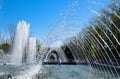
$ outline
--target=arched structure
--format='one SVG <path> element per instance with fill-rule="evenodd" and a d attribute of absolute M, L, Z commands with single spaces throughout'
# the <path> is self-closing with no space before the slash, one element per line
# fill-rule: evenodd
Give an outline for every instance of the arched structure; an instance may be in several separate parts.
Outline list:
<path fill-rule="evenodd" d="M 68 60 L 66 56 L 62 50 L 60 49 L 50 49 L 46 55 L 44 59 L 44 62 L 52 62 L 49 60 L 53 59 L 53 62 L 58 62 L 56 61 L 63 62 L 68 62 Z"/>
<path fill-rule="evenodd" d="M 72 58 L 72 62 L 79 62 L 80 59 L 78 51 L 75 49 L 77 46 L 77 41 L 75 39 L 77 38 L 73 38 L 67 43 L 66 44 L 66 48 L 69 52 L 70 53 L 66 56 L 71 56 L 69 57 L 68 58 L 68 59 Z M 66 49 L 64 52 L 67 53 Z M 71 62 L 71 60 L 68 61 Z"/>
<path fill-rule="evenodd" d="M 66 44 L 65 47 L 64 52 L 68 60 L 68 62 L 74 62 L 75 58 L 74 54 L 72 52 L 68 46 Z"/>
<path fill-rule="evenodd" d="M 49 58 L 48 62 L 58 62 L 58 56 L 54 53 L 52 53 L 50 54 L 48 60 Z"/>

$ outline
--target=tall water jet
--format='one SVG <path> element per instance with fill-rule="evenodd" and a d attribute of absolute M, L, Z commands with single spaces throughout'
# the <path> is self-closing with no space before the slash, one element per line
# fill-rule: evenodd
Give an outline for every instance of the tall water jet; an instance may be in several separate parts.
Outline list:
<path fill-rule="evenodd" d="M 12 52 L 10 62 L 14 64 L 21 64 L 22 62 L 23 54 L 25 53 L 25 49 L 26 45 L 29 35 L 29 28 L 30 24 L 28 24 L 24 21 L 21 22 L 20 20 L 19 23 L 18 22 L 15 35 L 14 42 Z"/>
<path fill-rule="evenodd" d="M 36 55 L 36 39 L 34 37 L 30 37 L 28 43 L 29 43 L 27 55 L 27 60 L 29 63 L 33 63 L 35 61 Z"/>

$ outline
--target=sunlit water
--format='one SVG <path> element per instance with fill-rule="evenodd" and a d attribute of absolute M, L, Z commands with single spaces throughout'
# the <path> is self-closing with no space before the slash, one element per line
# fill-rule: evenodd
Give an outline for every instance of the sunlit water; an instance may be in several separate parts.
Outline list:
<path fill-rule="evenodd" d="M 111 74 L 106 72 L 106 71 L 100 71 L 99 69 L 100 69 L 101 67 L 98 67 L 97 70 L 92 68 L 90 66 L 83 66 L 83 65 L 41 65 L 41 64 L 24 64 L 22 62 L 23 59 L 22 58 L 24 58 L 23 56 L 24 56 L 25 53 L 24 53 L 24 50 L 26 48 L 26 44 L 28 40 L 28 37 L 29 37 L 29 24 L 27 24 L 26 22 L 23 21 L 18 23 L 17 30 L 16 30 L 15 40 L 14 41 L 15 42 L 13 47 L 13 51 L 12 52 L 13 53 L 11 57 L 11 63 L 15 63 L 16 65 L 11 65 L 11 64 L 4 65 L 2 64 L 0 65 L 0 79 L 9 79 L 12 78 L 12 79 L 120 79 L 120 78 L 116 77 L 114 74 L 111 75 Z M 77 21 L 75 20 L 75 23 L 74 23 L 74 20 L 71 20 L 71 17 L 72 17 L 72 19 L 73 19 L 73 15 L 71 16 L 71 14 L 68 14 L 68 13 L 72 13 L 74 5 L 78 4 L 75 2 L 74 4 L 72 4 L 71 8 L 68 9 L 68 10 L 72 10 L 72 11 L 67 11 L 67 14 L 64 15 L 67 15 L 67 18 L 68 20 L 65 19 L 62 19 L 62 21 L 61 24 L 58 23 L 58 25 L 56 25 L 56 23 L 54 23 L 56 28 L 57 26 L 62 26 L 63 27 L 57 28 L 57 30 L 56 29 L 55 30 L 53 29 L 54 32 L 53 33 L 49 33 L 49 35 L 47 36 L 47 40 L 45 40 L 45 42 L 42 43 L 46 43 L 44 44 L 46 46 L 48 45 L 48 46 L 51 46 L 56 46 L 56 45 L 54 45 L 54 44 L 56 44 L 56 43 L 53 43 L 54 41 L 58 40 L 63 40 L 64 41 L 65 38 L 67 38 L 67 37 L 71 37 L 73 34 L 71 34 L 71 32 L 74 32 L 74 29 L 71 28 L 70 29 L 66 29 L 66 27 L 68 28 L 68 26 L 70 27 L 71 25 L 73 28 L 76 26 L 78 27 L 78 26 L 81 26 L 81 24 L 84 24 L 84 22 L 80 22 L 81 24 L 76 24 L 79 23 L 79 22 L 77 22 L 79 18 L 77 19 Z M 35 47 L 35 41 L 34 40 L 30 42 L 32 42 L 32 46 L 31 46 L 31 43 L 30 43 L 29 49 L 31 49 L 29 50 L 30 53 L 29 53 L 29 55 L 28 55 L 28 60 L 31 60 L 29 61 L 30 63 L 34 61 L 34 56 L 35 56 L 34 54 L 35 54 L 35 52 L 33 52 L 35 50 L 31 48 Z M 90 11 L 90 13 L 89 16 L 92 15 L 94 13 L 96 14 L 97 13 L 98 17 L 100 14 L 96 12 L 96 10 L 94 10 L 94 8 L 92 10 L 88 5 L 88 8 L 83 7 L 84 8 L 84 10 L 87 10 Z M 118 44 L 119 45 L 119 41 L 116 38 L 113 33 L 110 31 L 111 33 L 114 37 Z M 75 12 L 75 13 L 73 13 L 76 17 L 77 13 L 79 13 L 79 15 L 80 15 L 80 12 L 81 12 L 81 8 L 79 10 L 80 10 L 80 12 Z M 80 17 L 80 20 L 85 17 L 77 16 Z M 98 32 L 95 30 L 96 34 L 99 36 Z M 104 43 L 106 44 L 106 42 L 104 42 L 104 39 L 102 37 L 101 40 L 103 40 Z M 107 27 L 105 24 L 103 24 L 105 27 Z M 109 48 L 109 45 L 108 47 L 110 51 L 112 50 Z M 22 64 L 20 67 L 18 64 Z M 66 18 L 66 16 L 63 16 L 64 18 Z M 51 46 L 51 43 L 53 43 L 53 45 Z M 76 32 L 76 28 L 75 28 L 75 32 Z M 88 42 L 84 44 L 88 44 Z M 65 33 L 64 32 L 67 32 L 67 34 Z M 95 37 L 97 39 L 98 42 L 99 40 Z M 85 20 L 82 20 L 82 21 L 85 21 Z M 81 31 L 77 29 L 78 31 Z M 81 41 L 81 42 L 84 42 L 84 41 Z M 31 51 L 32 51 L 32 54 L 31 54 Z M 88 53 L 87 55 L 89 57 Z M 70 31 L 69 33 L 68 30 Z M 85 13 L 87 13 L 86 11 Z M 88 17 L 87 15 L 86 17 Z M 60 33 L 61 31 L 62 33 Z M 71 36 L 69 36 L 70 34 Z M 91 38 L 90 36 L 89 38 Z M 52 40 L 51 38 L 53 38 Z M 51 39 L 50 41 L 49 39 Z M 94 41 L 93 43 L 95 43 Z M 105 50 L 104 47 L 103 48 Z M 78 11 L 78 10 L 75 10 Z M 54 27 L 54 24 L 53 27 Z M 65 35 L 68 35 L 68 36 Z M 88 51 L 88 50 L 85 50 Z M 107 52 L 104 52 L 107 53 Z M 65 57 L 62 57 L 65 58 Z M 73 26 L 74 25 L 74 27 Z M 33 44 L 34 43 L 34 45 Z M 98 45 L 98 43 L 97 44 Z M 101 45 L 101 43 L 100 44 Z"/>
<path fill-rule="evenodd" d="M 97 70 L 93 69 L 92 70 L 90 66 L 74 65 L 46 65 L 34 64 L 30 65 L 26 64 L 28 65 L 17 66 L 9 65 L 0 65 L 0 79 L 8 79 L 8 76 L 11 75 L 12 75 L 12 79 L 120 79 L 116 77 L 112 77 L 111 75 L 104 72 L 103 71 L 99 72 Z"/>

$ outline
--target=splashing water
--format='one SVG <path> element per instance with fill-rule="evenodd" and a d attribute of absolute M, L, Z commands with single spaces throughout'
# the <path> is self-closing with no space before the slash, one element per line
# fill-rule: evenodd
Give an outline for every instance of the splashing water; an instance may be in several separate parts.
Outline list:
<path fill-rule="evenodd" d="M 84 60 L 82 61 L 89 64 L 87 66 L 83 65 L 83 68 L 81 65 L 73 67 L 69 66 L 60 66 L 62 67 L 56 66 L 50 66 L 46 67 L 46 70 L 50 70 L 50 74 L 52 75 L 49 75 L 48 79 L 72 79 L 70 78 L 77 79 L 119 79 L 120 75 L 119 74 L 120 67 L 119 64 L 120 64 L 118 60 L 117 59 L 117 55 L 120 56 L 119 51 L 116 46 L 116 45 L 119 46 L 119 40 L 112 31 L 110 27 L 112 25 L 110 24 L 106 25 L 101 19 L 96 20 L 103 26 L 98 28 L 97 29 L 98 25 L 96 26 L 95 24 L 89 25 L 93 27 L 89 28 L 87 28 L 83 31 L 77 29 L 76 26 L 79 28 L 80 27 L 86 22 L 88 21 L 84 20 L 83 20 L 85 15 L 83 16 L 81 15 L 77 17 L 76 15 L 80 13 L 80 12 L 76 12 L 72 14 L 76 8 L 73 7 L 77 5 L 79 6 L 79 4 L 78 2 L 74 2 L 70 8 L 66 11 L 65 16 L 64 14 L 62 18 L 62 22 L 57 24 L 50 34 L 48 35 L 46 41 L 45 39 L 44 45 L 49 47 L 49 46 L 53 47 L 55 46 L 56 48 L 58 42 L 56 41 L 62 41 L 62 43 L 64 43 L 63 41 L 67 38 L 73 36 L 71 35 L 72 33 L 70 32 L 74 32 L 76 35 L 76 28 L 77 30 L 77 31 L 81 31 L 76 38 L 73 39 L 73 38 L 66 42 L 65 40 L 66 45 L 70 50 L 72 52 L 73 58 L 75 61 L 75 62 L 79 61 L 77 62 Z M 29 36 L 29 24 L 28 24 L 24 21 L 21 22 L 19 22 L 17 27 L 14 44 L 13 49 L 13 53 L 11 57 L 11 63 L 20 64 L 21 64 L 23 59 L 23 54 L 24 56 L 25 52 L 29 55 L 27 55 L 27 60 L 30 64 L 27 65 L 30 66 L 15 77 L 18 79 L 34 79 L 34 76 L 36 76 L 36 74 L 40 73 L 42 68 L 41 65 L 38 65 L 36 64 L 32 66 L 29 65 L 34 62 L 35 58 L 36 46 L 36 42 L 35 38 L 32 37 L 28 38 Z M 54 54 L 58 54 L 61 59 L 61 61 L 68 62 L 69 60 L 68 56 L 64 56 L 67 55 L 63 50 L 64 49 L 59 49 L 59 48 L 55 50 L 57 53 L 51 53 L 52 49 L 52 47 L 50 51 L 47 51 L 46 59 L 49 59 L 47 60 L 48 62 L 52 54 L 57 62 L 57 55 Z M 87 5 L 83 6 L 81 6 L 85 9 L 82 10 L 86 10 L 90 11 L 90 15 L 97 14 L 97 16 L 101 17 L 101 14 L 96 10 L 92 9 Z M 110 19 L 112 24 L 115 25 L 112 27 L 115 27 L 114 30 L 118 30 L 119 34 L 120 33 L 119 28 L 114 22 L 112 19 Z M 93 1 L 92 3 L 90 0 L 86 0 L 89 1 L 89 4 L 93 3 L 94 4 L 101 5 L 101 3 L 95 2 Z M 78 21 L 81 19 L 85 22 L 81 22 L 81 24 L 79 24 L 79 22 L 76 23 L 76 20 Z M 119 20 L 120 20 L 119 15 L 114 13 L 113 13 L 118 19 Z M 28 47 L 28 51 L 25 50 L 26 47 Z M 4 75 L 6 73 L 1 73 L 0 75 Z M 88 16 L 86 15 L 87 18 L 90 18 L 88 14 Z M 58 47 L 60 47 L 61 44 L 58 44 Z M 104 19 L 104 21 L 106 17 L 108 20 L 107 15 Z M 111 33 L 111 35 L 108 34 Z M 28 45 L 28 46 L 25 45 L 29 44 Z M 42 78 L 45 79 L 45 78 L 46 77 Z M 75 20 L 72 19 L 77 19 Z M 57 27 L 60 26 L 62 27 Z M 111 40 L 113 40 L 114 38 L 114 41 Z M 70 52 L 65 52 L 68 53 Z M 67 75 L 65 74 L 68 73 Z M 80 9 L 81 12 L 81 8 Z"/>
<path fill-rule="evenodd" d="M 25 52 L 25 49 L 27 42 L 29 34 L 29 28 L 30 24 L 28 24 L 24 21 L 22 21 L 18 23 L 17 26 L 15 36 L 13 48 L 11 56 L 11 58 L 10 62 L 14 64 L 21 64 L 22 62 L 23 56 Z"/>
<path fill-rule="evenodd" d="M 32 63 L 36 62 L 35 61 L 36 55 L 36 39 L 32 37 L 29 38 L 29 43 L 27 55 L 27 62 Z"/>
<path fill-rule="evenodd" d="M 42 66 L 40 65 L 33 65 L 35 66 L 30 66 L 27 70 L 22 72 L 22 74 L 20 74 L 15 78 L 18 79 L 33 79 L 36 74 L 41 73 Z"/>

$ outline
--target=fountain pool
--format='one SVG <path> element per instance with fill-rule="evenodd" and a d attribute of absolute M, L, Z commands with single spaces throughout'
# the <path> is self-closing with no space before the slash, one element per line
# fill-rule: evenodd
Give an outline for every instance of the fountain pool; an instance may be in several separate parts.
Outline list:
<path fill-rule="evenodd" d="M 120 79 L 120 77 L 114 77 L 110 74 L 109 74 L 104 71 L 99 72 L 95 69 L 91 69 L 91 67 L 90 66 L 74 65 L 45 65 L 41 66 L 40 64 L 33 64 L 28 66 L 26 65 L 18 66 L 6 65 L 2 66 L 4 65 L 0 65 L 0 79 L 7 79 L 10 74 L 12 77 L 12 79 Z"/>
<path fill-rule="evenodd" d="M 106 12 L 109 13 L 105 15 L 106 11 L 102 13 L 93 9 L 88 6 L 86 10 L 90 11 L 90 15 L 94 14 L 98 17 L 95 17 L 95 21 L 91 21 L 90 23 L 83 31 L 78 30 L 76 27 L 81 27 L 81 24 L 72 23 L 75 22 L 70 18 L 74 16 L 70 14 L 67 13 L 72 13 L 73 7 L 78 6 L 79 2 L 74 2 L 74 4 L 71 4 L 71 9 L 69 6 L 69 9 L 65 15 L 61 16 L 63 21 L 59 24 L 59 22 L 57 26 L 55 22 L 55 28 L 53 24 L 54 29 L 49 33 L 47 37 L 43 42 L 44 43 L 42 49 L 41 47 L 40 55 L 42 55 L 40 60 L 39 58 L 37 61 L 36 40 L 34 37 L 30 37 L 29 30 L 29 24 L 28 24 L 24 21 L 19 22 L 17 26 L 13 45 L 11 52 L 10 60 L 6 62 L 8 63 L 0 63 L 0 79 L 120 79 L 120 54 L 119 50 L 120 46 L 120 39 L 119 41 L 120 31 L 119 25 L 120 17 L 120 12 L 119 7 L 115 6 L 115 10 L 109 7 L 107 7 L 108 11 Z M 44 63 L 44 60 L 48 62 L 50 60 L 55 60 L 58 64 L 65 63 L 71 63 L 80 64 L 78 65 L 57 65 L 59 64 L 53 65 L 43 65 L 40 63 Z M 58 41 L 63 41 L 64 45 L 55 49 L 51 50 L 52 48 L 50 47 L 54 46 L 58 46 L 53 44 Z M 70 33 L 73 32 L 76 34 L 76 28 L 78 32 L 79 31 L 80 31 L 79 34 L 74 37 L 71 36 L 75 36 Z M 83 17 L 79 16 L 78 16 L 80 20 Z M 91 4 L 92 3 L 88 0 L 89 4 Z M 56 27 L 58 26 L 62 26 L 60 28 Z M 75 16 L 77 15 L 75 11 Z M 66 41 L 67 37 L 69 39 Z M 50 63 L 53 62 L 54 61 L 50 61 Z M 84 9 L 86 8 L 83 5 Z M 110 14 L 109 16 L 108 18 L 108 14 Z M 61 61 L 57 61 L 59 59 Z M 115 2 L 114 5 L 116 5 Z M 78 9 L 81 10 L 81 8 Z M 65 19 L 67 18 L 68 20 Z M 83 22 L 82 25 L 84 24 Z"/>

